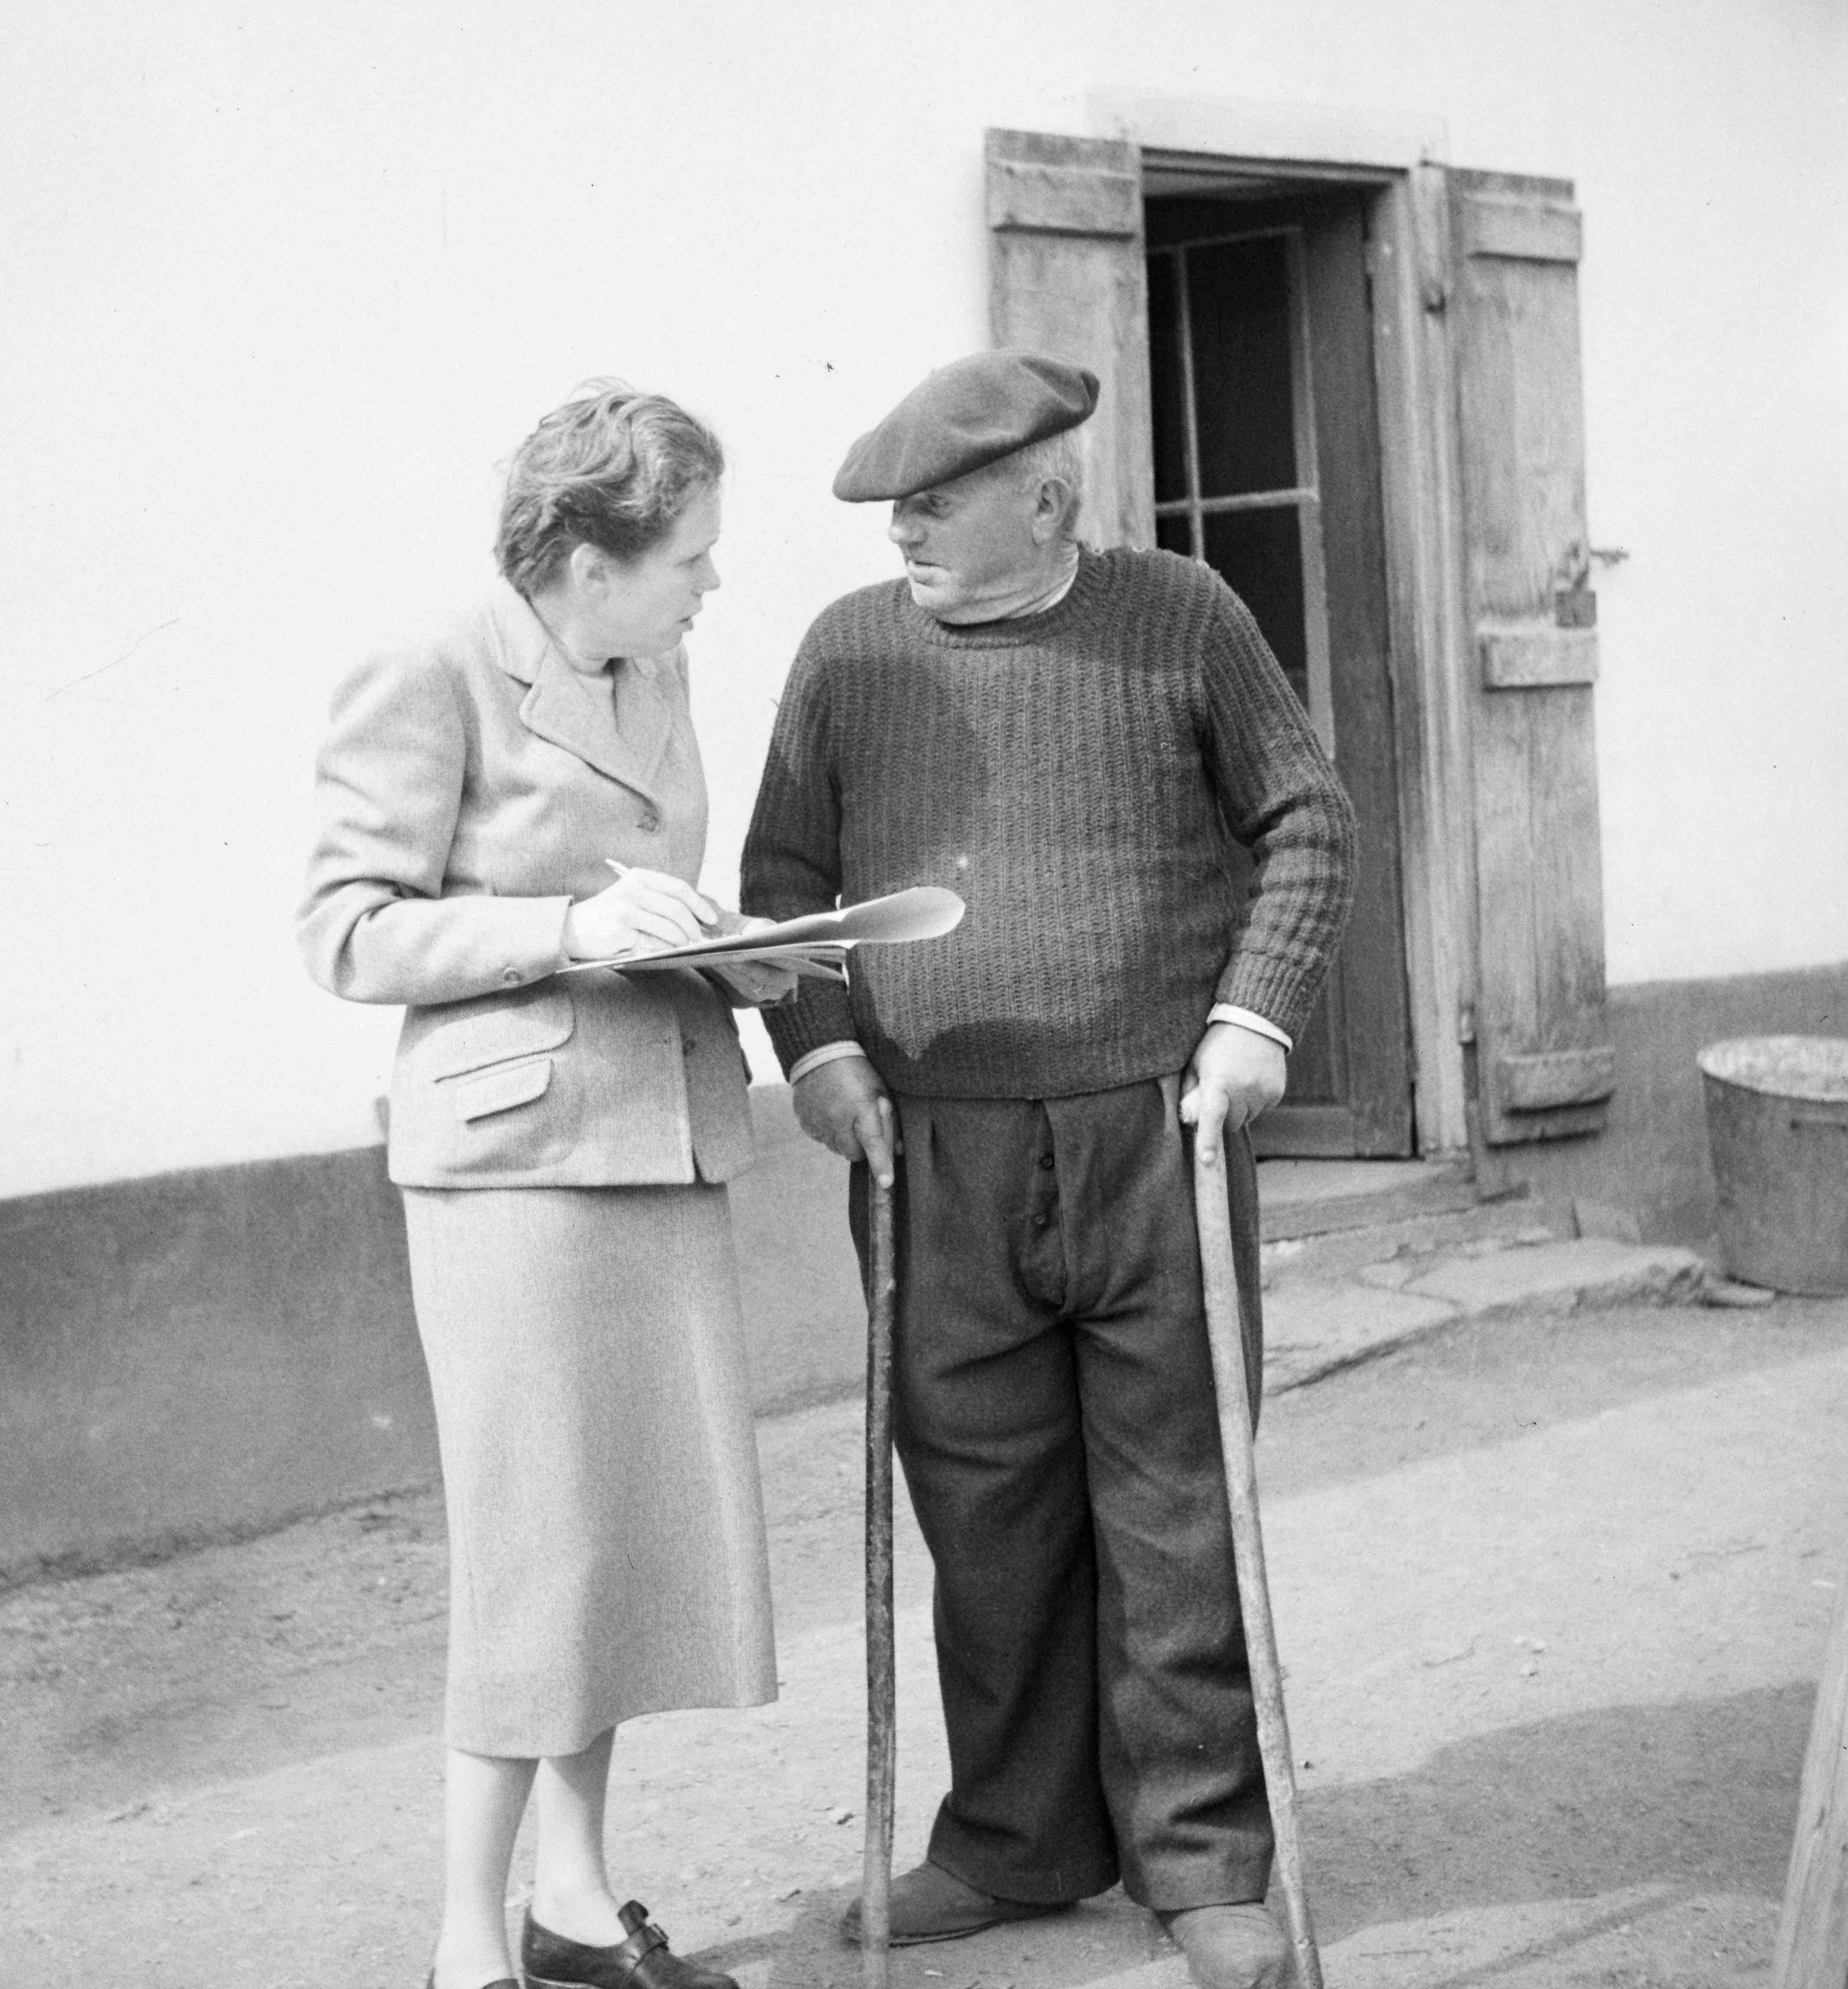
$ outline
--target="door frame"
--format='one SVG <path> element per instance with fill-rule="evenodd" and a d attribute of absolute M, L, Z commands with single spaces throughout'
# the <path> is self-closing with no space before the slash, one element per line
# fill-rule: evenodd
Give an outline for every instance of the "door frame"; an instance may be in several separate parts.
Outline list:
<path fill-rule="evenodd" d="M 1417 1150 L 1424 1155 L 1460 1152 L 1472 1145 L 1466 1049 L 1474 1037 L 1474 994 L 1477 978 L 1471 690 L 1474 656 L 1467 612 L 1459 501 L 1460 469 L 1446 305 L 1451 286 L 1441 121 L 1393 124 L 1314 107 L 1105 94 L 1087 100 L 1093 134 L 1132 143 L 1159 191 L 1183 172 L 1211 185 L 1305 191 L 1336 185 L 1369 197 L 1372 312 L 1400 842 L 1400 869 Z"/>

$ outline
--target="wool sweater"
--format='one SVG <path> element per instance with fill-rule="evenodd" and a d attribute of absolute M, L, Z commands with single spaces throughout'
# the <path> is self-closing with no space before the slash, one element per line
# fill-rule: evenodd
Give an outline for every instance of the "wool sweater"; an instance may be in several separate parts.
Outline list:
<path fill-rule="evenodd" d="M 780 703 L 744 856 L 742 902 L 749 913 L 783 918 L 924 883 L 956 890 L 968 909 L 956 930 L 936 941 L 865 948 L 852 957 L 850 989 L 806 980 L 797 1002 L 765 1015 L 784 1067 L 828 1042 L 858 1040 L 893 1090 L 932 1096 L 1061 1097 L 1180 1071 L 1219 1001 L 1254 1010 L 1294 1037 L 1300 1033 L 1345 920 L 1355 869 L 1353 813 L 1298 702 L 1251 617 L 1207 567 L 1163 551 L 1085 552 L 1071 591 L 1041 614 L 976 625 L 946 625 L 915 605 L 902 579 L 853 592 L 824 610 L 804 639 Z M 1238 903 L 1227 866 L 1231 840 L 1254 860 L 1246 901 Z"/>

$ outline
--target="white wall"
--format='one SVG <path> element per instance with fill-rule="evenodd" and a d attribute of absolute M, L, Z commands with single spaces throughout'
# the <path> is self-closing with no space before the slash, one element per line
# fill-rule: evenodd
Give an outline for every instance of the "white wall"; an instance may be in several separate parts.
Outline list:
<path fill-rule="evenodd" d="M 728 892 L 776 693 L 801 627 L 828 598 L 892 568 L 877 513 L 835 505 L 826 488 L 844 445 L 929 366 L 987 342 L 980 133 L 990 124 L 1083 131 L 1097 89 L 1335 105 L 1447 121 L 1456 162 L 1575 176 L 1589 220 L 1584 287 L 1592 538 L 1633 554 L 1603 586 L 1606 678 L 1599 706 L 1612 978 L 1713 974 L 1848 957 L 1848 31 L 1834 0 L 1573 0 L 1526 8 L 1470 0 L 989 0 L 932 6 L 535 0 L 520 10 L 442 0 L 263 10 L 197 0 L 147 9 L 38 0 L 14 9 L 0 99 L 0 199 L 9 298 L 0 331 L 0 1192 L 368 1140 L 394 1018 L 337 1005 L 306 981 L 288 933 L 310 819 L 307 772 L 331 676 L 369 643 L 476 593 L 488 578 L 496 461 L 580 378 L 611 370 L 680 396 L 715 419 L 733 453 L 724 574 L 692 645 L 716 812 L 708 881 Z"/>

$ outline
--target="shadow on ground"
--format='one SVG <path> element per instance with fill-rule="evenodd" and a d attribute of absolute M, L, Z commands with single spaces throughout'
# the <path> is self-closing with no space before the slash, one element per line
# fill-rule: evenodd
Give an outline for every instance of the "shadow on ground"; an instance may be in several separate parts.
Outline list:
<path fill-rule="evenodd" d="M 1582 1899 L 1643 1887 L 1782 1896 L 1815 1688 L 1796 1685 L 1714 1699 L 1654 1706 L 1620 1706 L 1496 1732 L 1444 1748 L 1414 1774 L 1305 1794 L 1304 1828 L 1318 1924 L 1331 1943 L 1368 1926 L 1417 1920 L 1441 1913 L 1538 1900 Z"/>

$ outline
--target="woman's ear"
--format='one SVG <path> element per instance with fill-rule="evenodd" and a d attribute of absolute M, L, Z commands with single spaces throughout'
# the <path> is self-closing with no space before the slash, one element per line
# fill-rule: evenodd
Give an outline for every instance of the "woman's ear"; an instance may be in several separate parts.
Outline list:
<path fill-rule="evenodd" d="M 607 590 L 613 564 L 607 551 L 587 541 L 580 541 L 574 547 L 567 562 L 570 583 L 577 592 L 599 598 Z"/>

